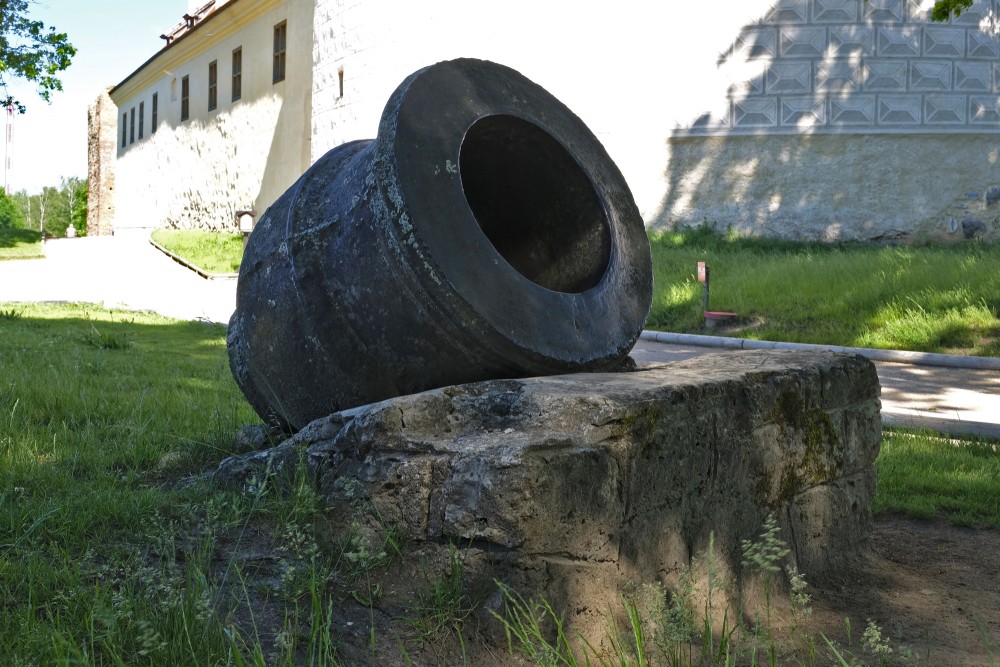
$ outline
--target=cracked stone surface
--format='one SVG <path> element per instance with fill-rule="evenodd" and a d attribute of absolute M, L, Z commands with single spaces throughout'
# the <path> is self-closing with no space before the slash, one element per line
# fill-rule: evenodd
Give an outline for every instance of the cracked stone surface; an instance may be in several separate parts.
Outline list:
<path fill-rule="evenodd" d="M 318 489 L 337 508 L 365 497 L 381 521 L 397 525 L 410 544 L 455 546 L 479 554 L 493 576 L 559 603 L 603 613 L 624 581 L 665 581 L 696 561 L 712 542 L 720 574 L 737 583 L 742 577 L 740 541 L 756 537 L 767 514 L 775 514 L 796 566 L 809 577 L 849 563 L 863 551 L 872 523 L 870 504 L 875 491 L 875 461 L 881 442 L 879 386 L 874 365 L 862 357 L 820 352 L 746 351 L 707 355 L 679 362 L 649 365 L 631 372 L 586 374 L 473 383 L 388 400 L 320 418 L 274 448 L 224 460 L 214 477 L 219 484 L 237 488 L 268 467 L 272 475 L 288 475 L 303 460 Z"/>

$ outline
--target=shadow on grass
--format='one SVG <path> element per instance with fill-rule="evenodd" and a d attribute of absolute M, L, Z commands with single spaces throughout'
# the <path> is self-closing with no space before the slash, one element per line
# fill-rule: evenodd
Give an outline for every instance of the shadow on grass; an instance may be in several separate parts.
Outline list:
<path fill-rule="evenodd" d="M 868 243 L 802 243 L 777 239 L 743 237 L 702 228 L 650 235 L 654 275 L 654 303 L 647 323 L 650 328 L 689 333 L 704 333 L 701 317 L 701 286 L 694 282 L 697 263 L 703 260 L 713 267 L 710 309 L 736 311 L 745 321 L 754 323 L 753 332 L 736 327 L 715 334 L 783 341 L 993 356 L 1000 354 L 1000 291 L 994 277 L 1000 269 L 1000 248 L 978 244 L 955 247 L 889 247 Z M 698 289 L 679 289 L 693 283 Z"/>
<path fill-rule="evenodd" d="M 9 259 L 27 259 L 43 256 L 41 242 L 42 234 L 36 230 L 0 228 L 0 260 Z"/>

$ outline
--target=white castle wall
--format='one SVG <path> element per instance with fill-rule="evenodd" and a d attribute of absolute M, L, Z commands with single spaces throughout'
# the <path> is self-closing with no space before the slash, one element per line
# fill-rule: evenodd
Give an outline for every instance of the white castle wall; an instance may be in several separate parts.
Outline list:
<path fill-rule="evenodd" d="M 861 239 L 962 238 L 970 227 L 986 238 L 1000 233 L 1000 219 L 988 196 L 1000 182 L 996 145 L 1000 146 L 1000 53 L 997 34 L 997 0 L 979 0 L 969 12 L 950 24 L 931 24 L 926 15 L 934 0 L 716 0 L 711 7 L 625 1 L 613 6 L 511 0 L 486 12 L 455 0 L 415 3 L 347 0 L 317 0 L 315 18 L 312 159 L 345 140 L 374 137 L 381 108 L 396 85 L 417 68 L 444 59 L 467 56 L 490 59 L 514 67 L 549 90 L 582 117 L 604 144 L 628 180 L 647 224 L 657 227 L 708 223 L 747 232 L 799 238 Z"/>
<path fill-rule="evenodd" d="M 175 129 L 162 129 L 128 150 L 126 155 L 119 159 L 116 171 L 115 229 L 168 226 L 232 231 L 236 225 L 235 211 L 252 208 L 263 183 L 276 125 L 282 108 L 282 99 L 276 95 L 268 95 L 233 107 L 208 121 L 192 120 Z"/>
<path fill-rule="evenodd" d="M 732 86 L 716 111 L 699 116 L 671 136 L 664 203 L 653 225 L 708 223 L 752 233 L 814 239 L 955 240 L 971 237 L 1000 240 L 1000 164 L 997 157 L 1000 146 L 1000 2 L 978 0 L 970 10 L 947 24 L 928 22 L 933 0 L 783 0 L 756 22 L 744 27 L 720 60 L 720 69 L 731 73 Z"/>
<path fill-rule="evenodd" d="M 117 157 L 115 168 L 115 228 L 173 227 L 236 230 L 236 211 L 253 209 L 261 214 L 310 164 L 313 17 L 311 0 L 255 2 L 244 0 L 198 29 L 175 46 L 162 52 L 111 94 L 118 106 Z M 273 27 L 282 20 L 288 21 L 286 80 L 272 83 Z M 143 102 L 146 126 L 143 138 L 121 144 L 121 117 Z M 242 96 L 232 101 L 232 50 L 242 47 Z M 208 63 L 214 60 L 218 66 L 218 107 L 208 111 Z M 189 119 L 181 122 L 180 81 L 187 74 L 190 82 Z M 159 100 L 157 132 L 150 133 L 151 97 L 155 91 Z"/>
<path fill-rule="evenodd" d="M 663 200 L 668 139 L 672 130 L 702 113 L 707 101 L 725 95 L 726 83 L 716 68 L 716 59 L 741 26 L 767 10 L 767 0 L 721 0 L 711 22 L 705 22 L 703 8 L 635 0 L 616 2 L 613 11 L 601 4 L 512 0 L 488 7 L 452 0 L 414 3 L 391 0 L 318 0 L 315 11 L 313 161 L 331 147 L 348 140 L 374 137 L 382 108 L 395 87 L 414 70 L 445 59 L 472 57 L 492 60 L 516 69 L 551 92 L 584 120 L 601 140 L 626 177 L 646 219 L 656 218 Z M 338 72 L 344 73 L 344 97 L 339 96 Z"/>

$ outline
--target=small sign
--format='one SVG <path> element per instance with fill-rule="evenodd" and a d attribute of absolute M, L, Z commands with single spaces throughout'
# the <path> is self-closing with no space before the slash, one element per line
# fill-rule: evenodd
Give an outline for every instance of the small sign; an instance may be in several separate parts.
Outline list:
<path fill-rule="evenodd" d="M 708 279 L 708 270 L 709 268 L 705 262 L 698 262 L 698 266 L 697 277 L 698 281 L 702 283 L 706 283 Z"/>
<path fill-rule="evenodd" d="M 244 212 L 239 215 L 239 231 L 245 233 L 249 233 L 253 230 L 254 224 L 254 217 L 251 213 Z"/>

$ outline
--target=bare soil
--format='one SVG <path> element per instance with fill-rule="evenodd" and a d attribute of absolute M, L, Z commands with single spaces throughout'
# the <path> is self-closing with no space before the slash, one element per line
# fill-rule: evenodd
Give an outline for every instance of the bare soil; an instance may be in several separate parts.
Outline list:
<path fill-rule="evenodd" d="M 880 665 L 1000 666 L 1000 531 L 961 528 L 942 522 L 916 520 L 895 515 L 877 518 L 868 554 L 855 566 L 809 583 L 812 613 L 798 624 L 799 637 L 811 637 L 816 648 L 814 663 L 802 662 L 802 651 L 792 658 L 788 633 L 791 615 L 777 603 L 774 622 L 784 654 L 778 664 L 842 665 L 823 639 L 828 637 L 852 665 Z M 382 576 L 383 595 L 372 610 L 347 597 L 338 615 L 342 658 L 350 665 L 470 665 L 486 667 L 535 664 L 522 657 L 510 655 L 487 611 L 472 612 L 460 621 L 462 640 L 453 632 L 445 632 L 437 639 L 421 640 L 406 619 L 413 616 L 405 594 L 426 570 L 427 564 L 418 553 Z M 861 637 L 869 620 L 875 621 L 893 652 L 882 659 L 864 648 Z M 757 654 L 757 664 L 767 664 L 764 656 Z M 739 662 L 749 664 L 746 655 Z"/>
<path fill-rule="evenodd" d="M 916 664 L 969 666 L 1000 665 L 1000 532 L 957 527 L 943 522 L 916 520 L 899 516 L 885 516 L 876 519 L 868 557 L 856 569 L 813 582 L 813 629 L 846 644 L 845 617 L 852 618 L 855 644 L 868 618 L 874 620 L 891 640 L 899 663 L 900 648 L 912 650 Z"/>

